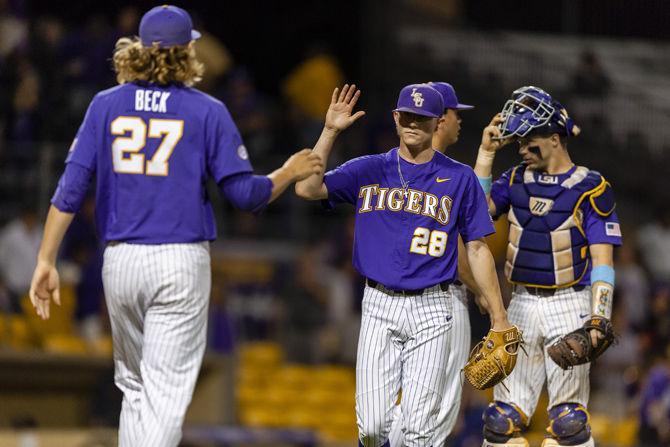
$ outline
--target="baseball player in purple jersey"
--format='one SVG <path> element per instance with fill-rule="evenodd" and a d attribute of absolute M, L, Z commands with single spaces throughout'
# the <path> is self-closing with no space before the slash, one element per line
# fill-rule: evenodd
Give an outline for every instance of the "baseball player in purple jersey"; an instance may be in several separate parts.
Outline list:
<path fill-rule="evenodd" d="M 465 242 L 467 256 L 477 283 L 487 301 L 495 309 L 490 313 L 494 331 L 510 328 L 501 298 L 492 257 L 483 237 L 494 232 L 483 193 L 471 168 L 452 160 L 432 147 L 432 138 L 444 110 L 443 99 L 439 92 L 427 84 L 414 84 L 402 88 L 393 114 L 401 145 L 382 154 L 364 156 L 349 161 L 326 174 L 320 173 L 297 183 L 295 192 L 302 198 L 322 201 L 328 208 L 342 202 L 355 205 L 356 215 L 353 264 L 366 279 L 357 360 L 356 407 L 360 445 L 371 447 L 387 446 L 395 402 L 402 387 L 401 406 L 406 446 L 434 446 L 439 413 L 446 390 L 447 368 L 462 368 L 450 360 L 454 292 L 452 287 L 457 274 L 457 246 L 459 233 Z M 364 112 L 351 113 L 361 93 L 353 86 L 345 85 L 341 91 L 335 88 L 322 133 L 313 150 L 326 162 L 337 135 L 362 116 Z"/>
<path fill-rule="evenodd" d="M 449 362 L 458 365 L 466 365 L 471 344 L 471 329 L 468 310 L 466 286 L 474 291 L 478 290 L 471 277 L 469 268 L 465 267 L 466 259 L 465 248 L 459 236 L 458 257 L 458 278 L 450 288 L 453 292 L 453 315 L 451 335 L 450 357 Z M 438 120 L 437 128 L 433 136 L 433 148 L 444 154 L 448 147 L 454 144 L 458 141 L 461 124 L 460 111 L 472 109 L 473 106 L 460 103 L 451 84 L 444 82 L 430 82 L 429 84 L 442 95 L 444 110 L 442 115 Z M 456 422 L 460 406 L 463 379 L 463 375 L 458 368 L 447 368 L 446 391 L 439 413 L 434 445 L 443 447 Z M 396 405 L 393 417 L 393 422 L 389 438 L 391 447 L 399 447 L 403 445 L 402 422 L 402 415 L 400 405 Z"/>
<path fill-rule="evenodd" d="M 501 112 L 484 131 L 475 170 L 489 201 L 489 210 L 494 217 L 506 214 L 510 224 L 505 274 L 514 287 L 508 318 L 523 331 L 527 356 L 519 356 L 515 370 L 505 382 L 505 387 L 499 385 L 494 388 L 494 401 L 484 413 L 484 447 L 514 446 L 527 447 L 529 442 L 521 436 L 535 410 L 541 390 L 546 378 L 549 397 L 549 435 L 543 442 L 543 447 L 560 445 L 594 447 L 587 408 L 589 393 L 589 363 L 563 371 L 547 354 L 547 348 L 562 336 L 579 328 L 593 316 L 610 319 L 614 282 L 612 248 L 621 244 L 621 234 L 611 185 L 599 172 L 574 164 L 568 152 L 568 140 L 580 132 L 563 106 L 542 89 L 529 86 L 516 90 Z M 491 168 L 497 150 L 515 139 L 524 162 L 504 172 L 495 183 L 491 184 Z M 592 329 L 590 334 L 594 344 L 598 333 Z"/>
<path fill-rule="evenodd" d="M 65 169 L 52 200 L 29 295 L 40 317 L 49 319 L 51 299 L 60 304 L 56 257 L 62 238 L 82 202 L 92 176 L 96 175 L 96 216 L 98 232 L 107 245 L 104 255 L 103 282 L 112 328 L 116 385 L 124 392 L 119 431 L 119 446 L 177 446 L 181 437 L 181 426 L 194 388 L 205 348 L 207 312 L 211 280 L 209 242 L 216 237 L 215 220 L 206 189 L 207 179 L 214 178 L 223 194 L 239 209 L 259 212 L 292 182 L 323 170 L 319 157 L 307 149 L 292 156 L 282 167 L 268 176 L 254 176 L 245 146 L 224 104 L 191 87 L 200 77 L 203 68 L 194 55 L 193 40 L 199 37 L 186 10 L 167 5 L 151 9 L 141 18 L 139 38 L 121 38 L 117 43 L 113 61 L 120 85 L 95 95 L 67 156 Z"/>

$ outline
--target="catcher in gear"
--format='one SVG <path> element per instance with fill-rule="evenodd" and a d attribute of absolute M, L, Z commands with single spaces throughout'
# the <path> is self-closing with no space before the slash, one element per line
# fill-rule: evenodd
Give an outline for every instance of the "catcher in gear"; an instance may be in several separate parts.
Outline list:
<path fill-rule="evenodd" d="M 621 244 L 621 235 L 612 186 L 599 172 L 574 164 L 568 151 L 568 141 L 579 134 L 579 130 L 563 106 L 544 90 L 530 85 L 514 91 L 502 110 L 484 130 L 475 171 L 488 198 L 490 214 L 495 218 L 506 215 L 509 222 L 509 237 L 504 273 L 513 287 L 512 298 L 508 309 L 510 322 L 522 331 L 528 355 L 518 356 L 516 367 L 503 384 L 494 387 L 494 400 L 484 413 L 484 447 L 508 446 L 527 447 L 528 443 L 522 434 L 536 408 L 541 390 L 546 379 L 549 398 L 548 412 L 550 421 L 543 447 L 561 445 L 594 447 L 587 408 L 589 393 L 589 363 L 607 349 L 614 337 L 610 322 L 614 284 L 613 247 Z M 494 183 L 490 174 L 497 150 L 515 142 L 523 162 L 508 170 Z"/>

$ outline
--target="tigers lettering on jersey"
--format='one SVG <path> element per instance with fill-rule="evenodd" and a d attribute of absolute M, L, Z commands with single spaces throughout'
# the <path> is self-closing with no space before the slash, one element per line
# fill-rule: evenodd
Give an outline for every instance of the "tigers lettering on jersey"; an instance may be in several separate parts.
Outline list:
<path fill-rule="evenodd" d="M 398 153 L 398 147 L 385 153 L 363 156 L 345 163 L 325 174 L 324 181 L 329 195 L 323 206 L 330 208 L 339 203 L 348 203 L 355 207 L 355 219 L 353 259 L 354 267 L 364 276 L 393 289 L 417 289 L 433 286 L 444 281 L 453 281 L 457 273 L 458 234 L 466 242 L 484 237 L 494 231 L 484 194 L 471 168 L 457 162 L 438 152 L 427 162 L 419 164 L 407 162 Z M 437 183 L 437 178 L 451 180 Z"/>
<path fill-rule="evenodd" d="M 446 225 L 449 221 L 453 199 L 446 194 L 440 198 L 424 191 L 408 188 L 407 193 L 401 188 L 381 188 L 376 184 L 374 185 L 367 185 L 360 188 L 359 196 L 362 200 L 358 213 L 365 213 L 375 211 L 383 211 L 387 209 L 394 212 L 398 212 L 402 211 L 433 218 L 442 225 Z"/>

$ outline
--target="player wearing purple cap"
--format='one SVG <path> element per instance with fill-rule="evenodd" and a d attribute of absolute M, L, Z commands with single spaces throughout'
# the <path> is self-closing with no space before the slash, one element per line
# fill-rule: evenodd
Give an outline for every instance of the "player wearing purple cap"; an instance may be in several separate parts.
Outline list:
<path fill-rule="evenodd" d="M 472 169 L 449 158 L 432 148 L 432 139 L 444 110 L 444 103 L 439 92 L 427 84 L 413 84 L 402 89 L 393 115 L 401 145 L 383 154 L 363 156 L 349 161 L 326 174 L 320 173 L 296 183 L 296 193 L 302 198 L 322 201 L 327 208 L 339 203 L 349 203 L 355 206 L 356 218 L 353 257 L 354 266 L 366 279 L 357 360 L 356 410 L 359 430 L 359 444 L 365 446 L 387 445 L 394 404 L 402 387 L 401 407 L 404 424 L 405 446 L 434 446 L 439 411 L 446 389 L 447 368 L 462 368 L 450 360 L 450 340 L 453 321 L 453 283 L 456 278 L 458 234 L 462 236 L 475 279 L 489 306 L 493 306 L 490 319 L 494 330 L 510 328 L 501 298 L 492 257 L 483 237 L 494 232 L 483 194 Z M 365 113 L 351 114 L 361 92 L 346 84 L 341 91 L 335 89 L 326 117 L 324 130 L 313 150 L 326 162 L 337 135 Z"/>
<path fill-rule="evenodd" d="M 587 408 L 589 393 L 589 363 L 564 370 L 549 356 L 549 347 L 563 335 L 583 327 L 590 332 L 591 344 L 597 345 L 598 330 L 588 329 L 593 321 L 610 319 L 615 275 L 613 267 L 613 246 L 621 245 L 621 234 L 612 187 L 599 172 L 574 164 L 568 151 L 568 141 L 580 132 L 563 106 L 544 90 L 533 86 L 526 86 L 515 90 L 503 109 L 484 130 L 475 169 L 487 197 L 491 214 L 497 218 L 505 213 L 509 221 L 509 239 L 504 272 L 513 289 L 508 318 L 523 331 L 527 355 L 519 356 L 517 366 L 505 383 L 494 388 L 494 400 L 484 412 L 484 447 L 529 447 L 523 435 L 536 408 L 541 391 L 546 380 L 549 399 L 548 411 L 549 419 L 548 437 L 542 443 L 543 447 L 557 446 L 594 447 Z M 512 141 L 516 142 L 523 162 L 506 171 L 492 185 L 491 168 L 497 151 Z"/>
<path fill-rule="evenodd" d="M 458 278 L 450 288 L 453 293 L 453 315 L 450 348 L 450 362 L 456 365 L 466 365 L 471 345 L 471 329 L 469 317 L 466 286 L 474 292 L 478 291 L 466 262 L 465 246 L 459 236 L 458 255 Z M 432 147 L 443 154 L 449 146 L 457 143 L 461 126 L 459 111 L 473 109 L 473 106 L 459 103 L 454 88 L 447 82 L 431 82 L 427 83 L 442 95 L 444 110 L 442 116 L 438 119 L 437 128 L 433 136 Z M 446 390 L 439 413 L 434 445 L 444 445 L 456 422 L 460 406 L 463 378 L 461 371 L 457 368 L 447 368 Z M 391 447 L 401 447 L 403 443 L 402 427 L 403 423 L 400 405 L 395 406 L 393 418 L 393 422 L 389 437 Z"/>
<path fill-rule="evenodd" d="M 66 167 L 52 199 L 29 295 L 40 317 L 49 319 L 51 298 L 60 305 L 58 273 L 54 264 L 61 240 L 83 200 L 92 175 L 96 175 L 96 218 L 98 232 L 107 245 L 104 255 L 103 282 L 112 329 L 116 384 L 123 392 L 118 444 L 125 447 L 178 445 L 184 416 L 193 392 L 205 348 L 207 313 L 211 281 L 209 242 L 216 237 L 215 221 L 206 188 L 209 177 L 215 179 L 224 195 L 239 209 L 259 212 L 291 183 L 321 170 L 319 157 L 306 149 L 294 155 L 281 168 L 266 176 L 255 176 L 239 132 L 223 103 L 191 87 L 199 80 L 204 67 L 196 59 L 192 41 L 199 36 L 187 12 L 174 6 L 160 6 L 148 11 L 141 20 L 139 38 L 121 38 L 117 43 L 113 58 L 119 86 L 96 94 L 66 158 Z"/>

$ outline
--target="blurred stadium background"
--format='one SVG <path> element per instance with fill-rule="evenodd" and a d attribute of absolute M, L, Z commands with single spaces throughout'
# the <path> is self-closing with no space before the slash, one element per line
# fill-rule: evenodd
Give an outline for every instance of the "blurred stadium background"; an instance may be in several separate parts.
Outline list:
<path fill-rule="evenodd" d="M 670 217 L 668 180 L 670 173 L 670 3 L 662 0 L 559 0 L 551 2 L 464 0 L 366 0 L 306 1 L 251 0 L 177 2 L 192 13 L 204 37 L 196 47 L 208 70 L 201 88 L 226 102 L 244 138 L 257 173 L 268 173 L 292 152 L 315 143 L 333 87 L 354 81 L 364 91 L 360 106 L 369 113 L 340 139 L 332 165 L 362 154 L 386 151 L 396 143 L 390 112 L 400 87 L 409 82 L 446 81 L 454 85 L 461 100 L 478 108 L 464 113 L 461 140 L 449 150 L 454 159 L 474 163 L 481 131 L 514 88 L 531 83 L 546 89 L 564 103 L 583 131 L 570 145 L 573 161 L 600 170 L 615 187 L 625 243 L 616 253 L 617 282 L 614 319 L 621 341 L 592 368 L 591 422 L 600 447 L 670 446 Z M 64 303 L 46 324 L 38 320 L 26 300 L 44 215 L 73 136 L 94 93 L 115 84 L 109 59 L 117 37 L 136 33 L 138 19 L 154 2 L 0 0 L 0 446 L 113 446 L 121 395 L 113 386 L 110 337 L 100 275 L 102 249 L 95 235 L 92 199 L 86 203 L 67 236 L 60 262 Z M 354 370 L 362 281 L 351 266 L 352 209 L 328 213 L 287 193 L 258 218 L 234 211 L 211 190 L 217 208 L 220 238 L 213 246 L 214 285 L 210 305 L 209 347 L 185 429 L 184 446 L 256 445 L 355 446 Z M 461 417 L 450 446 L 481 446 L 481 412 L 490 397 L 466 385 Z M 546 426 L 542 401 L 528 437 L 538 445 Z M 488 324 L 472 307 L 473 341 L 483 336 Z M 490 243 L 498 259 L 504 255 L 504 222 Z M 495 163 L 496 174 L 519 159 L 511 148 Z"/>

